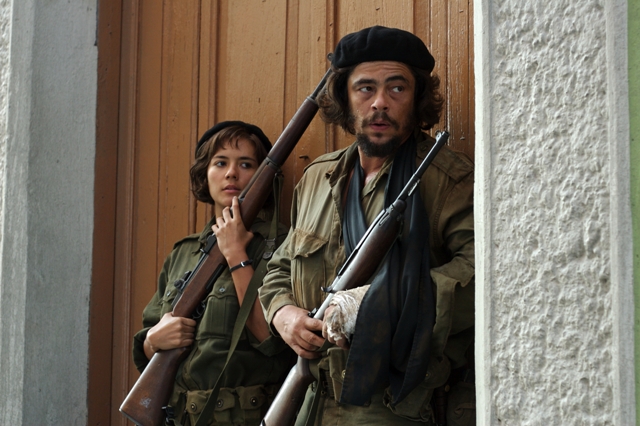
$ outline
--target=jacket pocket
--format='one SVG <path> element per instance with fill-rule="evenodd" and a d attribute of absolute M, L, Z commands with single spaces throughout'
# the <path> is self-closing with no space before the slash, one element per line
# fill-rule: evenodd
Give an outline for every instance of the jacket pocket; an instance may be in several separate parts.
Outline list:
<path fill-rule="evenodd" d="M 207 424 L 225 425 L 258 424 L 262 418 L 271 402 L 275 393 L 273 386 L 255 385 L 256 386 L 231 388 L 221 388 L 214 403 L 215 407 L 213 418 L 209 420 Z M 186 392 L 186 405 L 185 409 L 189 416 L 191 425 L 195 424 L 212 392 L 211 390 L 196 390 Z"/>
<path fill-rule="evenodd" d="M 226 273 L 216 281 L 213 288 L 205 300 L 205 305 L 198 308 L 202 312 L 202 316 L 198 326 L 196 339 L 200 340 L 206 338 L 225 338 L 230 339 L 239 310 L 239 305 L 233 282 Z"/>
<path fill-rule="evenodd" d="M 317 235 L 309 233 L 299 229 L 294 229 L 292 235 L 292 246 L 291 271 L 292 287 L 294 296 L 298 305 L 310 310 L 317 307 L 325 297 L 320 287 L 328 285 L 326 281 L 326 267 L 324 257 L 324 249 L 327 244 L 327 239 L 322 238 Z"/>

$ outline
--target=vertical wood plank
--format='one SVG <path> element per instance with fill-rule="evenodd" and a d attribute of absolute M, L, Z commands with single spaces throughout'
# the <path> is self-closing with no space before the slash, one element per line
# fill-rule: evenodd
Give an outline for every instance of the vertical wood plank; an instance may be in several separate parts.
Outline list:
<path fill-rule="evenodd" d="M 216 106 L 217 91 L 216 80 L 218 38 L 219 18 L 219 2 L 215 0 L 203 0 L 201 6 L 200 43 L 199 78 L 198 111 L 198 124 L 197 139 L 207 130 L 215 124 L 217 115 Z M 190 193 L 190 233 L 200 232 L 208 221 L 213 215 L 212 207 L 204 203 L 197 202 L 194 196 Z M 194 155 L 197 140 L 194 140 L 189 151 Z"/>
<path fill-rule="evenodd" d="M 468 11 L 468 46 L 469 46 L 467 62 L 469 79 L 467 101 L 469 114 L 465 118 L 467 121 L 467 144 L 463 150 L 473 161 L 475 150 L 475 143 L 476 139 L 475 134 L 475 119 L 476 115 L 475 110 L 475 80 L 474 65 L 475 57 L 473 45 L 474 41 L 474 29 L 473 22 L 474 10 L 473 8 L 474 0 L 467 0 Z"/>
<path fill-rule="evenodd" d="M 436 61 L 435 67 L 433 73 L 440 78 L 440 88 L 445 100 L 445 106 L 439 123 L 435 128 L 449 130 L 448 97 L 450 80 L 449 77 L 448 38 L 448 4 L 447 0 L 431 0 L 431 7 L 429 20 L 430 24 L 428 29 L 431 42 L 431 51 Z"/>
<path fill-rule="evenodd" d="M 247 7 L 247 2 L 221 2 L 220 16 L 217 77 L 217 102 L 218 120 L 242 120 L 258 125 L 271 140 L 280 134 L 284 103 L 283 97 L 284 89 L 286 45 L 286 0 L 271 0 L 259 2 L 251 2 L 251 7 Z"/>
<path fill-rule="evenodd" d="M 160 133 L 159 137 L 160 151 L 159 161 L 158 222 L 157 233 L 160 237 L 157 248 L 157 263 L 159 267 L 172 249 L 175 242 L 192 232 L 189 226 L 189 206 L 190 200 L 189 169 L 193 159 L 191 148 L 197 139 L 200 41 L 200 9 L 199 0 L 184 0 L 180 2 L 165 2 L 163 30 L 163 48 L 162 55 Z"/>
<path fill-rule="evenodd" d="M 98 80 L 96 130 L 96 162 L 94 206 L 93 264 L 90 303 L 89 365 L 88 400 L 88 415 L 87 424 L 93 426 L 111 424 L 111 392 L 107 391 L 112 388 L 113 334 L 114 325 L 112 319 L 114 304 L 115 253 L 116 209 L 117 201 L 118 120 L 122 10 L 122 1 L 99 2 L 98 43 Z"/>
<path fill-rule="evenodd" d="M 288 25 L 288 15 L 295 12 L 295 3 L 287 8 L 287 0 L 269 0 L 262 2 L 252 2 L 249 8 L 247 2 L 224 2 L 220 4 L 218 35 L 218 59 L 216 71 L 216 108 L 218 121 L 227 120 L 242 120 L 259 126 L 274 144 L 291 117 L 287 115 L 288 101 L 295 92 L 296 69 L 286 65 L 297 28 Z M 281 212 L 284 222 L 288 222 L 289 208 Z"/>
<path fill-rule="evenodd" d="M 155 278 L 159 270 L 156 253 L 159 237 L 157 233 L 158 227 L 158 184 L 160 180 L 158 163 L 160 158 L 159 140 L 160 132 L 161 83 L 163 4 L 156 1 L 141 0 L 138 21 L 138 48 L 135 87 L 137 96 L 132 115 L 134 128 L 133 175 L 129 183 L 133 185 L 133 204 L 130 218 L 132 242 L 130 280 L 130 310 L 128 339 L 124 345 L 127 350 L 129 365 L 128 381 L 131 385 L 138 376 L 138 372 L 133 368 L 131 358 L 131 337 L 141 326 L 141 311 L 153 295 Z"/>
<path fill-rule="evenodd" d="M 289 5 L 287 32 L 287 51 L 285 93 L 285 113 L 281 127 L 284 128 L 307 96 L 314 90 L 329 66 L 326 56 L 326 2 L 322 0 L 311 0 L 309 1 L 299 1 Z M 295 185 L 302 175 L 302 171 L 314 158 L 326 152 L 326 125 L 316 116 L 302 137 L 283 168 L 285 180 L 281 205 L 282 209 L 282 221 L 288 224 L 292 193 Z"/>
<path fill-rule="evenodd" d="M 449 53 L 448 86 L 446 103 L 447 113 L 447 125 L 451 132 L 450 145 L 461 151 L 468 152 L 471 137 L 469 129 L 470 106 L 469 99 L 471 94 L 469 85 L 472 78 L 469 63 L 470 51 L 469 14 L 468 0 L 450 0 L 449 5 Z"/>
<path fill-rule="evenodd" d="M 127 350 L 131 336 L 131 281 L 133 242 L 133 208 L 135 192 L 132 183 L 135 174 L 134 169 L 137 113 L 136 109 L 137 99 L 137 73 L 138 57 L 140 1 L 134 0 L 130 2 L 123 2 L 122 25 L 122 50 L 121 54 L 119 124 L 118 132 L 117 187 L 116 248 L 114 279 L 113 339 L 111 405 L 111 423 L 115 425 L 126 425 L 125 421 L 118 411 L 119 403 L 123 401 L 130 387 L 130 355 Z"/>

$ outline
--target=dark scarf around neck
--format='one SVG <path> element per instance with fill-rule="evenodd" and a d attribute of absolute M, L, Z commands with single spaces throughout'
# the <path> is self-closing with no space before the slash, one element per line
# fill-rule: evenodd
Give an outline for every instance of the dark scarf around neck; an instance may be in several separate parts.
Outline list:
<path fill-rule="evenodd" d="M 374 392 L 384 385 L 389 385 L 392 397 L 391 405 L 395 405 L 407 396 L 425 377 L 429 355 L 431 334 L 435 320 L 435 304 L 429 272 L 428 217 L 418 190 L 408 199 L 403 219 L 402 233 L 391 248 L 365 296 L 362 301 L 356 322 L 355 334 L 352 339 L 339 403 L 366 406 Z M 343 227 L 347 257 L 367 229 L 361 202 L 361 195 L 363 184 L 363 173 L 358 157 L 347 195 Z M 416 140 L 412 137 L 399 147 L 392 165 L 385 193 L 385 209 L 396 199 L 416 169 Z"/>

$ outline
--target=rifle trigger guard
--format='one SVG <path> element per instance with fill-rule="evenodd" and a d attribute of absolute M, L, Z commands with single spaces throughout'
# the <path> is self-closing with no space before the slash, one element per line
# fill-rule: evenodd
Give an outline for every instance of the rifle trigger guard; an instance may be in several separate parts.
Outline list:
<path fill-rule="evenodd" d="M 206 306 L 205 301 L 202 301 L 199 305 L 195 310 L 192 316 L 193 319 L 196 320 L 200 319 L 202 316 L 205 310 Z"/>
<path fill-rule="evenodd" d="M 169 406 L 163 406 L 162 409 L 165 413 L 166 418 L 165 421 L 168 425 L 174 425 L 175 413 L 175 411 L 173 407 Z"/>

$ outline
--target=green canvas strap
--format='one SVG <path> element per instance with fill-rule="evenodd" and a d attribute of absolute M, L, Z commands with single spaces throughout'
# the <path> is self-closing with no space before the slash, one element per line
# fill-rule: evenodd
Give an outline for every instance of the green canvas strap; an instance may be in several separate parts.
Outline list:
<path fill-rule="evenodd" d="M 231 341 L 226 362 L 220 373 L 215 385 L 194 426 L 206 426 L 209 420 L 212 418 L 220 388 L 222 376 L 228 365 L 242 333 L 251 310 L 255 302 L 258 292 L 258 290 L 267 271 L 267 264 L 273 253 L 277 236 L 279 216 L 279 205 L 282 180 L 278 175 L 274 179 L 274 197 L 275 207 L 268 239 L 263 241 L 257 253 L 263 253 L 258 260 L 258 264 L 251 279 L 234 325 Z"/>

